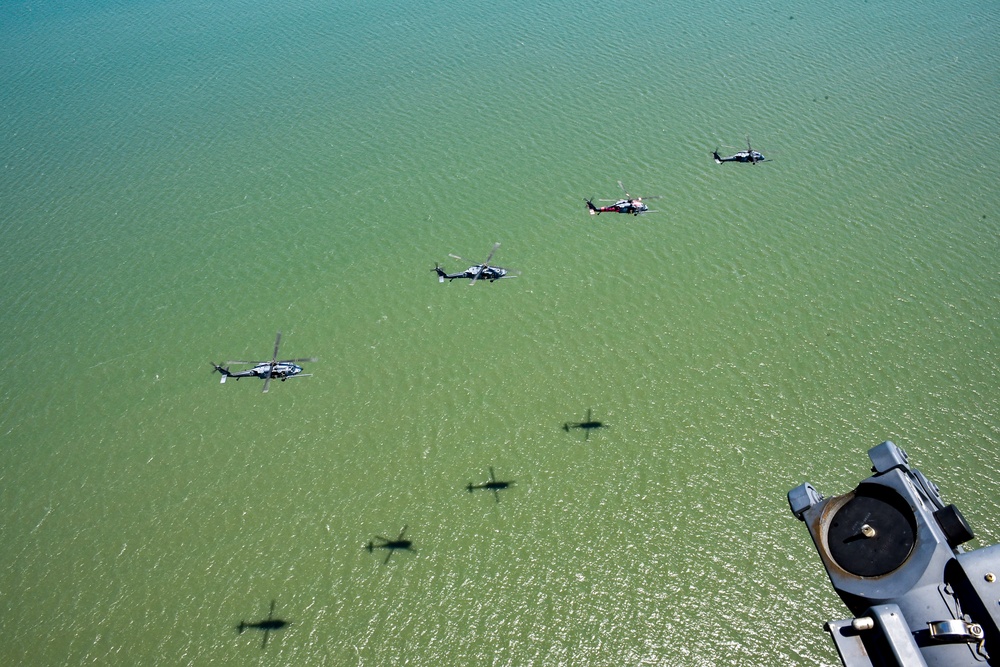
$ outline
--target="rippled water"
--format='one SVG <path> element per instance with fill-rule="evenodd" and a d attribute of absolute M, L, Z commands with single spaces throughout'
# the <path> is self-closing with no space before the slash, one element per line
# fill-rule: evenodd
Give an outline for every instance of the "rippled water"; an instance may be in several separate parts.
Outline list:
<path fill-rule="evenodd" d="M 694 8 L 668 3 L 320 3 L 302 0 L 281 7 L 224 0 L 208 3 L 0 3 L 0 208 L 4 386 L 1 405 L 0 654 L 5 664 L 573 665 L 832 665 L 838 661 L 821 623 L 847 613 L 829 586 L 804 527 L 790 516 L 784 494 L 806 479 L 826 494 L 845 493 L 868 474 L 867 448 L 890 438 L 961 508 L 985 545 L 998 541 L 998 365 L 997 16 L 992 2 L 711 3 Z M 275 384 L 267 396 L 250 380 L 220 386 L 207 362 L 268 355 L 278 329 L 284 356 L 319 356 L 311 378 Z M 476 260 L 501 240 L 495 261 L 522 274 L 494 285 L 438 284 L 429 269 L 454 253 Z M 661 212 L 637 218 L 584 213 L 584 197 L 615 197 L 618 179 Z M 710 151 L 748 136 L 772 161 L 761 165 L 714 165 Z M 237 635 L 237 623 L 265 619 L 271 599 L 290 626 L 272 634 L 263 653 L 260 633 Z M 363 546 L 376 535 L 395 537 L 404 525 L 416 551 L 369 555 Z M 514 485 L 499 496 L 465 487 L 488 479 L 490 466 Z M 609 427 L 585 433 L 561 428 L 590 410 Z"/>

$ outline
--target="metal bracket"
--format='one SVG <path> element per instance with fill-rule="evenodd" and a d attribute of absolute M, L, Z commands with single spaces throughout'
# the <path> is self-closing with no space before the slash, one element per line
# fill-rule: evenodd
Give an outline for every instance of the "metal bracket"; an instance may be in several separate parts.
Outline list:
<path fill-rule="evenodd" d="M 944 642 L 959 642 L 978 643 L 984 640 L 984 631 L 981 625 L 956 619 L 928 622 L 931 639 Z"/>

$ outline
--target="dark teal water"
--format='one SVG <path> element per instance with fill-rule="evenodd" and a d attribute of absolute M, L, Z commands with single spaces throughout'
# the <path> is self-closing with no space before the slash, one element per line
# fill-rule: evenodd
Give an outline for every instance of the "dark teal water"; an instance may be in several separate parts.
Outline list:
<path fill-rule="evenodd" d="M 998 541 L 998 334 L 998 20 L 992 2 L 711 3 L 694 8 L 662 3 L 319 3 L 303 0 L 278 6 L 224 0 L 201 3 L 122 2 L 37 4 L 0 1 L 0 302 L 4 316 L 0 418 L 0 556 L 0 654 L 5 664 L 586 665 L 833 665 L 838 661 L 821 623 L 848 614 L 830 588 L 805 530 L 788 512 L 784 493 L 807 479 L 828 495 L 846 492 L 867 475 L 866 449 L 890 438 L 960 507 L 985 545 Z M 283 331 L 282 356 L 319 356 L 311 377 L 260 390 L 260 381 L 219 384 L 208 362 L 269 356 L 277 330 Z M 522 275 L 496 284 L 438 284 L 430 269 L 453 253 L 477 260 L 498 240 L 496 262 Z M 616 197 L 618 179 L 637 195 L 661 195 L 647 216 L 587 216 L 583 199 Z M 741 145 L 747 135 L 772 161 L 761 165 L 714 165 L 711 150 Z M 265 618 L 271 600 L 291 626 L 272 634 L 263 653 L 260 633 L 237 635 L 236 624 Z M 384 558 L 363 548 L 374 535 L 396 536 L 404 525 L 416 551 Z M 486 481 L 489 467 L 516 484 L 495 499 L 465 486 Z M 590 435 L 561 429 L 588 411 L 609 426 Z"/>

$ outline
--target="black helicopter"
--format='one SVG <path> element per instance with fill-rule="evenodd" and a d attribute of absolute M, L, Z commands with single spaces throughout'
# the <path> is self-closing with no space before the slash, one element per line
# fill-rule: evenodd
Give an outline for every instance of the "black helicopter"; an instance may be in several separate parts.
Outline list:
<path fill-rule="evenodd" d="M 616 200 L 606 199 L 600 199 L 601 202 L 615 202 L 609 206 L 599 207 L 594 205 L 591 199 L 585 200 L 587 208 L 591 215 L 598 215 L 603 212 L 611 212 L 629 214 L 636 216 L 643 213 L 658 212 L 650 209 L 643 201 L 644 197 L 632 197 L 624 187 L 621 181 L 617 181 L 619 186 L 625 194 L 625 198 Z M 649 196 L 644 199 L 657 199 L 662 198 L 659 196 Z"/>
<path fill-rule="evenodd" d="M 469 483 L 466 488 L 470 494 L 475 490 L 480 489 L 493 491 L 497 503 L 499 503 L 499 491 L 508 488 L 515 483 L 512 481 L 496 481 L 493 466 L 489 467 L 490 481 L 479 484 L 475 484 Z"/>
<path fill-rule="evenodd" d="M 212 363 L 214 370 L 222 373 L 221 384 L 232 378 L 238 380 L 245 377 L 254 377 L 264 379 L 263 393 L 267 393 L 272 379 L 278 379 L 282 381 L 296 377 L 308 377 L 312 374 L 303 374 L 303 368 L 297 363 L 308 362 L 316 362 L 317 358 L 306 358 L 277 361 L 278 351 L 282 335 L 279 330 L 276 338 L 272 360 L 257 362 L 229 361 L 222 365 Z M 250 365 L 254 367 L 247 370 L 234 373 L 229 370 L 229 365 Z"/>
<path fill-rule="evenodd" d="M 470 279 L 470 285 L 481 279 L 493 282 L 502 278 L 513 278 L 518 276 L 517 272 L 488 264 L 501 243 L 496 242 L 486 259 L 483 263 L 470 266 L 466 271 L 451 274 L 447 273 L 437 264 L 433 270 L 437 273 L 439 282 L 443 283 L 446 279 L 450 281 L 457 279 L 466 278 Z M 454 254 L 448 254 L 454 259 L 465 262 L 470 262 Z"/>
<path fill-rule="evenodd" d="M 578 428 L 584 430 L 585 434 L 585 439 L 589 440 L 590 431 L 595 429 L 606 428 L 606 426 L 603 422 L 594 420 L 592 418 L 592 410 L 588 408 L 586 420 L 582 422 L 578 422 L 574 423 L 568 422 L 564 424 L 563 429 L 567 432 L 569 432 L 571 428 Z"/>
<path fill-rule="evenodd" d="M 738 152 L 728 157 L 721 157 L 717 148 L 713 153 L 713 158 L 717 164 L 722 164 L 725 162 L 731 162 L 750 163 L 754 165 L 760 162 L 767 161 L 764 155 L 758 151 L 752 149 L 750 142 L 749 135 L 747 138 L 747 150 Z"/>
<path fill-rule="evenodd" d="M 260 621 L 249 623 L 242 621 L 236 627 L 240 635 L 247 629 L 256 629 L 265 631 L 261 648 L 265 648 L 271 631 L 279 630 L 289 625 L 290 622 L 280 619 L 274 618 L 275 600 L 271 600 L 270 609 L 267 619 Z"/>
<path fill-rule="evenodd" d="M 386 549 L 388 552 L 383 563 L 387 563 L 395 551 L 400 550 L 414 551 L 411 540 L 402 538 L 407 529 L 405 524 L 398 536 L 395 540 L 390 540 L 381 536 L 374 537 L 382 543 L 377 545 L 374 541 L 369 541 L 366 548 L 370 554 L 376 549 Z"/>

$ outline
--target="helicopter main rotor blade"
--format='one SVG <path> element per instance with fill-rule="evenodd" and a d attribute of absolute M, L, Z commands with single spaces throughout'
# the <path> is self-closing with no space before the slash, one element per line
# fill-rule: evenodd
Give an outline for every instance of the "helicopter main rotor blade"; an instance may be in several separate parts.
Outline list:
<path fill-rule="evenodd" d="M 450 258 L 466 263 L 471 266 L 475 266 L 481 263 L 480 262 L 471 260 L 467 258 L 459 256 L 455 254 L 449 254 Z"/>
<path fill-rule="evenodd" d="M 491 259 L 494 254 L 501 244 L 497 241 L 493 246 L 491 250 L 484 263 L 485 266 L 488 266 Z"/>
<path fill-rule="evenodd" d="M 257 365 L 263 363 L 269 363 L 265 361 L 253 361 L 249 362 L 245 361 L 227 361 L 224 365 Z"/>
<path fill-rule="evenodd" d="M 276 363 L 292 363 L 309 362 L 309 363 L 318 361 L 318 358 L 314 357 L 306 358 L 291 359 L 279 361 Z"/>
<path fill-rule="evenodd" d="M 620 188 L 621 188 L 625 195 L 626 199 L 641 201 L 644 199 L 658 199 L 663 197 L 661 196 L 653 196 L 635 197 L 629 194 L 629 193 L 625 188 L 622 182 L 619 179 L 618 184 Z M 611 200 L 599 200 L 602 201 L 613 201 Z"/>
<path fill-rule="evenodd" d="M 269 365 L 267 369 L 263 375 L 264 379 L 264 383 L 262 393 L 268 393 L 270 383 L 272 378 L 272 374 L 273 366 Z"/>
<path fill-rule="evenodd" d="M 272 361 L 275 361 L 277 358 L 278 351 L 282 335 L 280 331 L 277 334 L 272 357 Z"/>
<path fill-rule="evenodd" d="M 470 283 L 471 286 L 484 274 L 489 267 L 490 269 L 489 262 L 500 245 L 500 242 L 496 242 L 493 246 L 485 261 L 479 265 L 479 269 Z"/>

